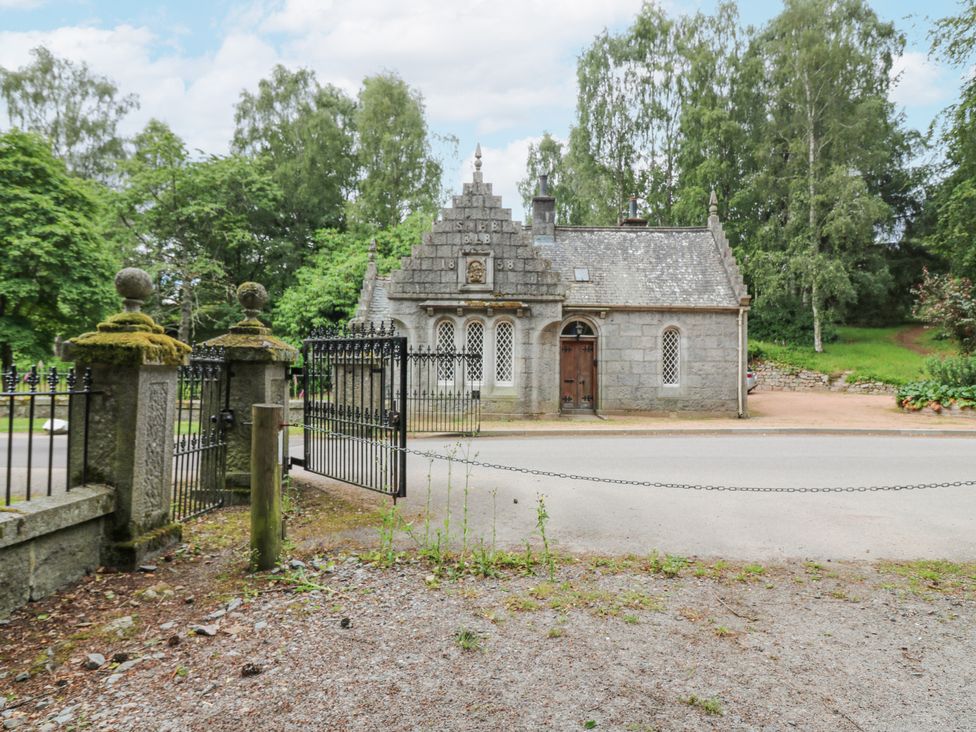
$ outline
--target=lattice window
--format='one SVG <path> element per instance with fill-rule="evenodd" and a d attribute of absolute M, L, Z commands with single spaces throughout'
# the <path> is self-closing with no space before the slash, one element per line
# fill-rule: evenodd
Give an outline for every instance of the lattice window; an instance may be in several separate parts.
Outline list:
<path fill-rule="evenodd" d="M 510 322 L 502 321 L 496 326 L 495 337 L 495 383 L 501 385 L 509 385 L 513 384 L 514 368 L 514 327 Z"/>
<path fill-rule="evenodd" d="M 439 323 L 436 330 L 436 341 L 435 350 L 439 353 L 448 354 L 442 358 L 438 358 L 437 367 L 437 377 L 439 382 L 453 382 L 455 377 L 455 360 L 454 356 L 455 350 L 455 330 L 453 322 L 446 320 Z"/>
<path fill-rule="evenodd" d="M 679 333 L 676 329 L 670 328 L 664 331 L 662 338 L 662 370 L 663 384 L 669 386 L 676 386 L 679 384 L 680 372 L 680 337 Z"/>
<path fill-rule="evenodd" d="M 483 375 L 484 324 L 480 321 L 473 320 L 468 323 L 466 330 L 466 350 L 468 355 L 467 366 L 467 381 L 481 383 Z"/>

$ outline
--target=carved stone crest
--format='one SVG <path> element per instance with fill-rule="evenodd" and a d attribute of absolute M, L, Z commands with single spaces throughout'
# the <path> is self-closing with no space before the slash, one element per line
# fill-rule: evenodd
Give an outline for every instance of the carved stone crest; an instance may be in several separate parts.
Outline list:
<path fill-rule="evenodd" d="M 485 265 L 483 261 L 479 259 L 471 259 L 467 265 L 466 280 L 467 284 L 484 284 L 486 280 L 486 274 Z"/>

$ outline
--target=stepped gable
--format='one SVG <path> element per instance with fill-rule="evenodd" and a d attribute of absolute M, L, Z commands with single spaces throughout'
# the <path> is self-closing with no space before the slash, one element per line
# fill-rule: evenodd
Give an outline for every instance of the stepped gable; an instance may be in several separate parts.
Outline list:
<path fill-rule="evenodd" d="M 454 195 L 451 207 L 442 209 L 439 220 L 434 222 L 432 230 L 402 263 L 401 269 L 393 272 L 386 292 L 391 299 L 456 300 L 472 301 L 554 299 L 564 297 L 564 289 L 558 272 L 524 232 L 520 223 L 513 222 L 510 209 L 502 207 L 501 197 L 492 194 L 492 185 L 483 181 L 479 145 L 472 182 L 464 184 L 462 195 Z"/>

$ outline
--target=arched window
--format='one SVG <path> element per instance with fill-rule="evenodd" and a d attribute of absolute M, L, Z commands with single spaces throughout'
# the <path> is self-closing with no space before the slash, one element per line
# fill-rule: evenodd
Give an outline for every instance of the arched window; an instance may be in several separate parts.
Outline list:
<path fill-rule="evenodd" d="M 449 320 L 444 320 L 437 325 L 436 332 L 435 350 L 439 353 L 451 354 L 446 357 L 438 359 L 437 368 L 437 377 L 439 382 L 454 382 L 454 371 L 455 333 L 454 323 Z"/>
<path fill-rule="evenodd" d="M 509 386 L 513 384 L 514 368 L 514 326 L 509 321 L 502 321 L 497 324 L 495 331 L 495 383 L 504 386 Z"/>
<path fill-rule="evenodd" d="M 679 386 L 680 374 L 680 334 L 676 328 L 667 328 L 662 335 L 662 383 L 667 386 Z"/>
<path fill-rule="evenodd" d="M 465 348 L 468 355 L 467 364 L 467 381 L 479 383 L 483 380 L 484 324 L 478 320 L 472 320 L 468 322 L 466 329 Z"/>

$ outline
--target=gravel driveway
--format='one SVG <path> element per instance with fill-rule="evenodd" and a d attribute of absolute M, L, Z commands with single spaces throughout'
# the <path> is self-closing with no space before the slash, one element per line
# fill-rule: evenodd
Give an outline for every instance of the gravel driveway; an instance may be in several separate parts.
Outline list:
<path fill-rule="evenodd" d="M 539 576 L 431 582 L 427 568 L 413 563 L 385 570 L 341 558 L 333 571 L 315 575 L 325 590 L 263 594 L 216 621 L 216 637 L 187 636 L 185 619 L 177 626 L 182 642 L 173 649 L 163 641 L 175 632 L 152 625 L 138 636 L 147 658 L 126 672 L 93 671 L 84 692 L 33 718 L 39 722 L 67 711 L 78 727 L 106 730 L 527 730 L 912 730 L 972 730 L 976 725 L 972 696 L 976 642 L 972 598 L 935 594 L 924 597 L 885 587 L 886 579 L 868 566 L 783 566 L 733 570 L 671 578 L 633 567 L 621 571 L 585 561 L 562 568 L 554 584 Z M 471 631 L 473 650 L 462 649 L 457 637 L 461 628 Z M 261 673 L 242 677 L 245 664 L 256 664 Z"/>

